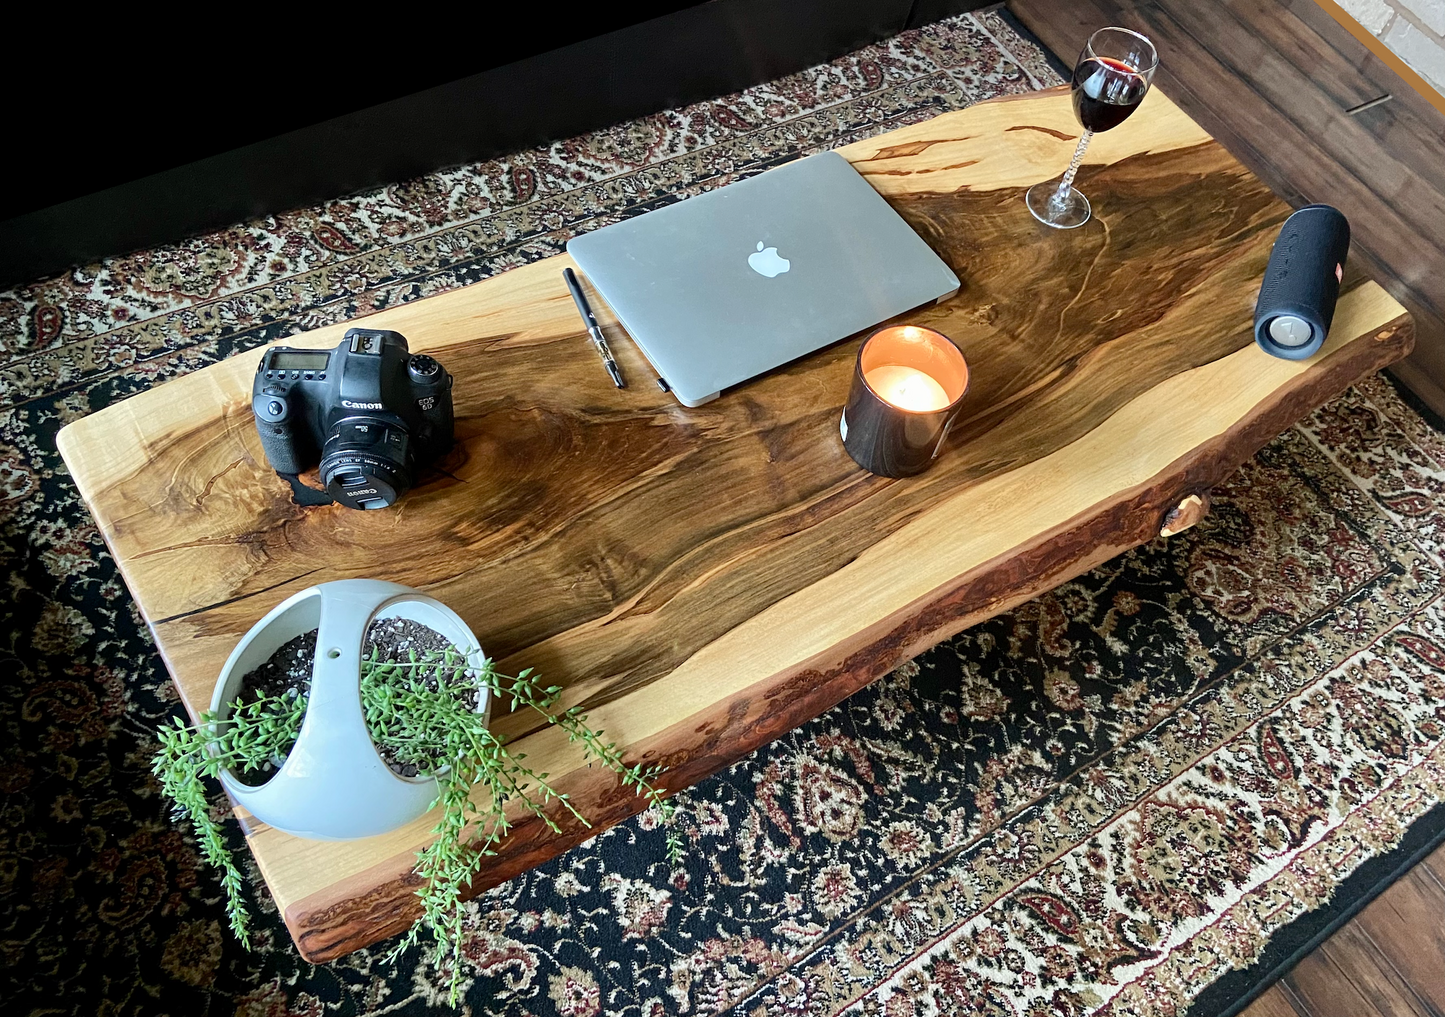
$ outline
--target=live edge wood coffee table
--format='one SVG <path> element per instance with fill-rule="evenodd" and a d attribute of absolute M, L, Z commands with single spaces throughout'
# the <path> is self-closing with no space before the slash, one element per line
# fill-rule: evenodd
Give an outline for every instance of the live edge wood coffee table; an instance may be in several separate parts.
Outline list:
<path fill-rule="evenodd" d="M 1125 125 L 1095 138 L 1080 179 L 1095 219 L 1074 232 L 1045 229 L 1026 212 L 1022 191 L 1066 166 L 1078 132 L 1066 90 L 979 105 L 840 150 L 958 272 L 963 290 L 947 303 L 905 317 L 955 337 L 972 365 L 972 389 L 940 459 L 922 476 L 897 482 L 864 474 L 844 453 L 837 428 L 859 340 L 849 340 L 692 410 L 656 389 L 650 369 L 595 300 L 630 387 L 616 391 L 586 340 L 555 257 L 465 288 L 377 313 L 365 324 L 399 330 L 454 372 L 458 445 L 439 471 L 385 512 L 297 506 L 263 458 L 248 403 L 259 350 L 237 356 L 76 421 L 60 433 L 60 448 L 193 715 L 207 706 L 222 662 L 248 628 L 283 598 L 323 580 L 374 576 L 422 589 L 458 610 L 503 669 L 534 667 L 624 747 L 627 758 L 667 765 L 666 786 L 681 789 L 825 710 L 920 651 L 1130 548 L 1195 522 L 1213 485 L 1303 414 L 1410 350 L 1413 330 L 1405 311 L 1375 284 L 1349 275 L 1327 346 L 1306 363 L 1272 359 L 1252 344 L 1252 306 L 1273 240 L 1290 209 L 1156 89 Z M 297 840 L 242 816 L 253 852 L 303 956 L 323 962 L 402 930 L 415 916 L 412 853 L 427 840 L 430 817 L 389 835 L 345 844 Z M 642 801 L 523 714 L 495 721 L 593 820 L 589 830 L 559 813 L 560 836 L 524 815 L 472 889 L 490 887 L 569 848 L 639 809 Z M 345 324 L 292 337 L 295 345 L 334 347 Z"/>

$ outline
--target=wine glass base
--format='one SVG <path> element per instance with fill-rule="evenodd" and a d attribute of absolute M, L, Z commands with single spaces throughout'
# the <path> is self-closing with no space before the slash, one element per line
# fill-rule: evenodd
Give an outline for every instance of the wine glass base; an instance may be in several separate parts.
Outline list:
<path fill-rule="evenodd" d="M 1062 202 L 1054 200 L 1058 190 L 1058 181 L 1047 181 L 1034 185 L 1026 194 L 1026 204 L 1032 215 L 1041 222 L 1054 228 L 1069 229 L 1081 226 L 1091 218 L 1091 208 L 1087 199 L 1077 188 L 1071 187 Z"/>

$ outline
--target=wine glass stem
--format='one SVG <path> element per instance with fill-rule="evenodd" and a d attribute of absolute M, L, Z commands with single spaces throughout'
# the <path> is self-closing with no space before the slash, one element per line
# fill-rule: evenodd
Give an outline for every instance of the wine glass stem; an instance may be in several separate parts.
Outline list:
<path fill-rule="evenodd" d="M 1094 132 L 1086 129 L 1079 140 L 1072 160 L 1061 182 L 1050 203 L 1061 206 L 1065 205 L 1070 191 L 1086 150 Z"/>

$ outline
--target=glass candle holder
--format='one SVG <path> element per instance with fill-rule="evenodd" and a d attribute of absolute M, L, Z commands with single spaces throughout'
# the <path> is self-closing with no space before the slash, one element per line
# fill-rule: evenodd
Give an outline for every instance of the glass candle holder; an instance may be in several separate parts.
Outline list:
<path fill-rule="evenodd" d="M 934 330 L 912 325 L 894 325 L 877 329 L 860 347 L 848 400 L 839 426 L 844 445 L 852 459 L 869 472 L 886 477 L 905 477 L 923 472 L 937 455 L 958 412 L 969 384 L 969 369 L 961 351 L 949 338 Z"/>

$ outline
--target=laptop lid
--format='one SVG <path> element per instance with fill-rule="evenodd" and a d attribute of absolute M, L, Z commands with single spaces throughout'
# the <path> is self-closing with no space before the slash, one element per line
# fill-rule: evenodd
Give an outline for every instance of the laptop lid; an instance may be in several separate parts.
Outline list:
<path fill-rule="evenodd" d="M 652 364 L 684 405 L 698 406 L 726 389 L 908 310 L 949 295 L 960 287 L 957 277 L 842 156 L 832 152 L 815 155 L 572 239 L 566 248 Z"/>

